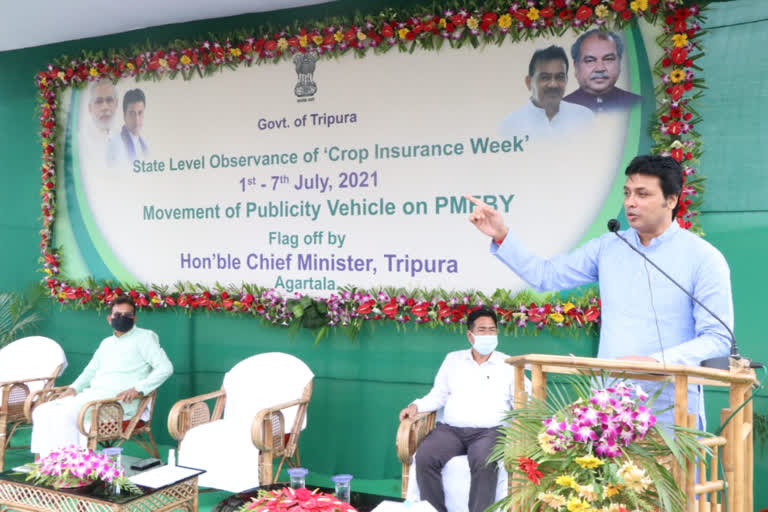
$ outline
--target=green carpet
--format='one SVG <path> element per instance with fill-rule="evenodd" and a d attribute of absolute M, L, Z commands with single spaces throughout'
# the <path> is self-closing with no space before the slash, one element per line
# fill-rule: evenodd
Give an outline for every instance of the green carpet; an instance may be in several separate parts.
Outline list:
<path fill-rule="evenodd" d="M 11 441 L 11 448 L 6 450 L 5 461 L 5 470 L 34 461 L 34 457 L 27 448 L 12 449 L 16 447 L 29 445 L 30 429 L 26 429 L 15 434 Z M 351 484 L 354 491 L 364 492 L 386 496 L 400 497 L 400 480 L 393 479 L 385 480 L 370 480 L 354 479 Z M 199 512 L 208 512 L 219 502 L 233 493 L 225 491 L 205 490 L 199 495 Z M 306 478 L 307 486 L 332 487 L 331 475 L 317 473 L 310 471 Z M 133 442 L 127 442 L 122 445 L 126 455 L 141 457 L 148 456 L 142 448 Z M 173 445 L 164 445 L 158 444 L 158 450 L 162 459 L 166 461 L 169 449 L 177 447 Z M 279 477 L 281 481 L 289 481 L 284 469 Z"/>

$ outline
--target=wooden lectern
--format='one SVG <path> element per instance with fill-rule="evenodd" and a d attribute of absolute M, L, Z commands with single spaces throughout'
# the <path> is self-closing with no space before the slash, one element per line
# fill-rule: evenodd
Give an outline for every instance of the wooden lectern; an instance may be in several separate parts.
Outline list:
<path fill-rule="evenodd" d="M 530 354 L 508 358 L 506 362 L 515 367 L 515 407 L 524 407 L 527 399 L 524 383 L 524 369 L 531 370 L 532 395 L 539 400 L 546 400 L 547 374 L 568 374 L 608 372 L 613 376 L 649 381 L 674 383 L 675 399 L 674 420 L 677 425 L 696 428 L 696 417 L 688 412 L 687 386 L 691 384 L 724 387 L 729 388 L 729 407 L 721 411 L 721 423 L 742 405 L 751 393 L 751 388 L 757 381 L 746 360 L 732 360 L 730 371 L 680 365 L 577 357 Z M 692 512 L 719 511 L 725 509 L 722 505 L 724 482 L 718 478 L 718 457 L 722 459 L 727 486 L 728 512 L 751 512 L 753 508 L 753 405 L 751 400 L 735 414 L 719 437 L 704 438 L 702 444 L 711 448 L 711 455 L 702 454 L 698 461 L 699 480 L 694 462 L 690 462 L 685 469 L 675 463 L 672 469 L 675 480 L 688 497 L 688 510 Z"/>

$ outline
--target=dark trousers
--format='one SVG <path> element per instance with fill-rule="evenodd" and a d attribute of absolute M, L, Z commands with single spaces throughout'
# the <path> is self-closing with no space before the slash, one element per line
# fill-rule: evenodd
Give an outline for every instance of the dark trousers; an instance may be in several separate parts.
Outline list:
<path fill-rule="evenodd" d="M 446 463 L 455 456 L 467 455 L 471 474 L 469 505 L 469 512 L 481 512 L 495 501 L 498 467 L 496 463 L 487 464 L 487 460 L 499 434 L 496 428 L 463 428 L 437 423 L 435 429 L 427 435 L 418 448 L 416 455 L 416 476 L 421 498 L 427 501 L 439 512 L 447 512 L 441 472 Z"/>

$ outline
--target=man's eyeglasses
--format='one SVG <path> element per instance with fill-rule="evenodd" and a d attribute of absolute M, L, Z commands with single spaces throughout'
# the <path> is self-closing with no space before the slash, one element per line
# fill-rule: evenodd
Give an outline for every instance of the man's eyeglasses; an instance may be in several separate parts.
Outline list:
<path fill-rule="evenodd" d="M 499 333 L 497 327 L 479 327 L 472 329 L 472 332 L 476 334 L 486 335 L 487 334 L 495 334 Z"/>

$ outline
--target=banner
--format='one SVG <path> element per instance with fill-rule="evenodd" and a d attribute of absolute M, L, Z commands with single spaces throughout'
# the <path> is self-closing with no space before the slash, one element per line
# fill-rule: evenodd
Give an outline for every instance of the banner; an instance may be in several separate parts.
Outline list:
<path fill-rule="evenodd" d="M 464 196 L 476 196 L 500 210 L 512 230 L 536 253 L 544 257 L 567 251 L 603 231 L 606 221 L 622 211 L 623 169 L 642 144 L 644 109 L 654 101 L 643 43 L 628 30 L 611 36 L 589 37 L 580 46 L 598 56 L 575 67 L 571 53 L 577 34 L 492 46 L 388 54 L 358 59 L 319 60 L 311 54 L 299 54 L 291 61 L 218 73 L 202 80 L 143 82 L 128 79 L 94 82 L 84 89 L 68 90 L 61 104 L 66 123 L 63 159 L 65 197 L 59 201 L 53 242 L 65 256 L 62 269 L 71 280 L 99 279 L 164 286 L 191 281 L 204 285 L 253 283 L 282 292 L 327 296 L 342 287 L 479 290 L 489 294 L 500 288 L 521 291 L 526 285 L 487 254 L 489 241 L 466 220 L 473 206 Z M 597 104 L 590 90 L 612 82 L 624 95 L 607 105 Z M 563 49 L 567 63 L 557 59 L 538 61 L 529 76 L 532 55 L 553 45 Z M 558 112 L 551 120 L 539 105 L 555 103 Z"/>

